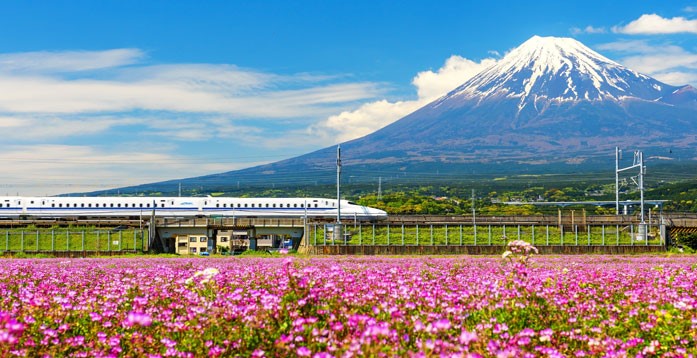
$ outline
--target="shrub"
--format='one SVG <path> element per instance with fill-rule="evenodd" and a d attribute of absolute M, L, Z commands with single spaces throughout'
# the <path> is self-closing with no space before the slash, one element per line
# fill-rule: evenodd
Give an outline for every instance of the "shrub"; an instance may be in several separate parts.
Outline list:
<path fill-rule="evenodd" d="M 697 233 L 687 233 L 683 234 L 679 234 L 676 239 L 676 244 L 679 246 L 684 246 L 688 247 L 693 250 L 697 250 Z"/>

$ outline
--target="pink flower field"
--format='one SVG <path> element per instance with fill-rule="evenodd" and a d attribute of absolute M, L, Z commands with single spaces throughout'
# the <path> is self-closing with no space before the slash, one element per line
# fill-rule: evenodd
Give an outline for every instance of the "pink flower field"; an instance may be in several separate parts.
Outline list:
<path fill-rule="evenodd" d="M 400 356 L 428 357 L 493 356 L 503 357 L 572 356 L 657 356 L 680 357 L 697 353 L 697 256 L 612 256 L 534 257 L 526 261 L 499 257 L 405 258 L 360 257 L 324 258 L 275 257 L 271 258 L 140 258 L 118 259 L 5 259 L 0 262 L 0 356 L 96 356 L 197 357 L 204 356 L 305 357 Z"/>

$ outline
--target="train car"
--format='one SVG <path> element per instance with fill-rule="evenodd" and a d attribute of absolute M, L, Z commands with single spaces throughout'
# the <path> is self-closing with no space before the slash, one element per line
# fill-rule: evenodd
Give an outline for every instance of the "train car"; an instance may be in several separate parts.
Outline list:
<path fill-rule="evenodd" d="M 335 218 L 339 209 L 336 199 L 314 198 L 241 198 L 219 197 L 28 197 L 14 196 L 12 197 L 0 197 L 0 217 L 9 218 L 27 217 L 48 218 L 76 217 L 81 218 L 130 218 L 154 215 L 164 217 L 221 216 L 230 217 L 296 217 Z M 388 217 L 385 211 L 356 204 L 342 199 L 340 208 L 342 218 L 360 220 L 378 220 Z"/>

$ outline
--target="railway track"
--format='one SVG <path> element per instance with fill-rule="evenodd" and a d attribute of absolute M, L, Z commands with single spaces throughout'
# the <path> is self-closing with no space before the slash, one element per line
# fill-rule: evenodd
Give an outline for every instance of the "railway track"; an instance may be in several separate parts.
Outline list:
<path fill-rule="evenodd" d="M 496 225 L 622 225 L 640 222 L 638 216 L 630 215 L 585 215 L 564 213 L 564 215 L 506 216 L 473 216 L 417 215 L 390 215 L 387 219 L 381 220 L 376 224 L 383 225 L 423 225 L 470 224 L 475 223 L 479 225 L 487 224 Z M 103 218 L 94 219 L 76 218 L 24 218 L 20 219 L 0 219 L 0 227 L 23 227 L 30 226 L 41 227 L 84 226 L 107 227 L 116 227 L 120 226 L 132 228 L 146 226 L 149 219 Z M 247 219 L 239 218 L 180 218 L 158 218 L 158 226 L 185 222 L 213 224 L 220 222 L 234 221 L 239 225 L 265 226 L 286 225 L 285 221 L 297 221 L 301 226 L 303 219 L 273 218 L 251 218 Z M 697 213 L 664 213 L 662 217 L 670 226 L 697 227 Z M 321 220 L 309 220 L 310 223 L 333 223 L 333 220 L 323 219 Z M 345 225 L 353 225 L 353 219 L 343 219 Z M 655 223 L 660 217 L 654 216 L 651 220 Z"/>

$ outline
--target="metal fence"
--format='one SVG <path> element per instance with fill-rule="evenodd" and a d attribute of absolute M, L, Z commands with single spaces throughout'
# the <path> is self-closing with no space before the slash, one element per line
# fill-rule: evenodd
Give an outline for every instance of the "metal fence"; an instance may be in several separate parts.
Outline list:
<path fill-rule="evenodd" d="M 356 224 L 342 227 L 342 236 L 335 235 L 332 224 L 314 224 L 309 226 L 305 243 L 313 246 L 324 245 L 380 245 L 395 246 L 488 245 L 504 245 L 513 240 L 524 240 L 537 246 L 580 245 L 605 245 L 624 246 L 629 245 L 664 246 L 665 242 L 659 226 L 644 226 L 634 223 L 607 225 L 561 225 L 487 224 L 483 225 L 451 224 Z"/>
<path fill-rule="evenodd" d="M 59 252 L 83 252 L 87 251 L 94 252 L 143 252 L 148 240 L 147 230 L 138 229 L 120 230 L 74 230 L 38 229 L 34 230 L 18 229 L 0 230 L 0 251 L 4 253 L 31 252 L 42 252 L 46 253 Z"/>

